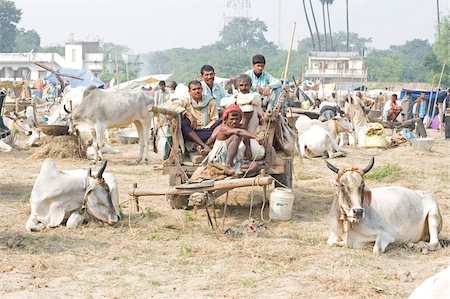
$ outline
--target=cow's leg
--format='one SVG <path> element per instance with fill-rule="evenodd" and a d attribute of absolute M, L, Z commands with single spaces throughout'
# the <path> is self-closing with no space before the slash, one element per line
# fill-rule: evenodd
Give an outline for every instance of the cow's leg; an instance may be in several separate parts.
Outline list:
<path fill-rule="evenodd" d="M 82 215 L 79 210 L 77 210 L 72 212 L 66 223 L 67 228 L 75 228 L 80 225 L 84 223 L 86 219 L 86 213 L 82 213 Z"/>
<path fill-rule="evenodd" d="M 94 161 L 96 164 L 99 160 L 102 161 L 103 159 L 102 154 L 102 150 L 104 146 L 104 137 L 105 129 L 106 129 L 103 123 L 98 123 L 95 125 L 96 143 L 97 143 L 96 146 L 94 146 L 97 153 L 97 154 Z"/>
<path fill-rule="evenodd" d="M 31 232 L 34 231 L 40 231 L 44 229 L 45 227 L 37 218 L 34 214 L 31 214 L 29 218 L 26 223 L 25 228 L 26 226 L 27 231 Z"/>
<path fill-rule="evenodd" d="M 347 156 L 346 155 L 344 152 L 338 151 L 336 153 L 332 143 L 328 141 L 326 146 L 326 150 L 329 158 L 334 158 L 343 156 Z"/>
<path fill-rule="evenodd" d="M 433 211 L 434 209 L 429 213 L 428 218 L 428 223 L 430 239 L 428 244 L 427 245 L 428 250 L 435 250 L 439 245 L 439 241 L 438 236 L 440 229 L 442 225 L 442 219 L 437 206 L 436 204 L 436 211 Z"/>
<path fill-rule="evenodd" d="M 373 249 L 373 253 L 377 254 L 382 253 L 384 253 L 387 246 L 396 240 L 395 239 L 395 238 L 389 234 L 385 232 L 379 232 L 377 235 L 377 236 Z"/>
<path fill-rule="evenodd" d="M 331 231 L 328 238 L 327 243 L 330 246 L 341 246 L 341 247 L 346 245 L 344 241 L 333 232 Z"/>
<path fill-rule="evenodd" d="M 139 138 L 140 149 L 138 162 L 142 162 L 144 160 L 145 163 L 148 163 L 148 156 L 149 136 L 149 126 L 145 125 L 144 125 L 139 121 L 134 122 L 135 126 L 136 126 Z"/>

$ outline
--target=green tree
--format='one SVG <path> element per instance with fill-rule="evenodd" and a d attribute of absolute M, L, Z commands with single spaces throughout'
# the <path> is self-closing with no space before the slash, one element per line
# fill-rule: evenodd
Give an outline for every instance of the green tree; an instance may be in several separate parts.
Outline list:
<path fill-rule="evenodd" d="M 262 48 L 266 51 L 273 51 L 277 48 L 273 42 L 268 42 L 263 34 L 267 31 L 267 25 L 259 19 L 253 20 L 243 17 L 238 17 L 233 19 L 227 24 L 224 27 L 220 33 L 221 39 L 216 45 L 220 48 L 224 48 L 229 50 L 249 48 L 251 49 L 256 48 Z"/>
<path fill-rule="evenodd" d="M 39 48 L 39 52 L 44 53 L 56 53 L 62 56 L 66 55 L 65 54 L 65 48 L 66 47 L 57 45 L 58 46 L 51 46 L 41 47 Z"/>
<path fill-rule="evenodd" d="M 100 42 L 100 51 L 104 54 L 103 63 L 103 70 L 99 77 L 102 81 L 107 82 L 116 77 L 116 61 L 118 71 L 119 83 L 128 81 L 127 79 L 131 80 L 137 78 L 137 75 L 140 69 L 140 64 L 136 61 L 139 57 L 129 54 L 132 50 L 128 47 L 123 45 L 119 45 L 111 42 Z M 113 70 L 109 67 L 114 66 Z M 128 67 L 128 77 L 127 74 L 127 65 Z"/>
<path fill-rule="evenodd" d="M 314 39 L 314 35 L 312 31 L 311 25 L 309 19 L 305 2 L 305 0 L 303 0 L 303 7 L 305 15 L 305 16 L 307 23 L 310 34 L 312 45 L 312 49 L 315 50 L 316 50 L 315 42 Z"/>
<path fill-rule="evenodd" d="M 20 28 L 17 32 L 15 39 L 15 46 L 13 50 L 15 52 L 30 52 L 31 50 L 38 51 L 40 48 L 40 37 L 38 33 L 34 30 L 26 30 L 22 28 Z"/>
<path fill-rule="evenodd" d="M 309 0 L 311 11 L 315 27 L 318 41 L 318 45 L 319 51 L 322 51 L 320 37 L 320 35 L 317 24 L 314 11 L 312 4 L 312 2 L 313 1 Z"/>
<path fill-rule="evenodd" d="M 369 55 L 366 60 L 366 65 L 370 71 L 368 76 L 370 81 L 389 82 L 400 82 L 402 70 L 400 57 L 397 54 L 392 52 L 392 50 L 374 50 Z"/>
<path fill-rule="evenodd" d="M 6 53 L 10 52 L 14 49 L 17 30 L 17 24 L 20 22 L 22 13 L 21 10 L 16 8 L 14 2 L 6 0 L 0 0 L 0 52 Z"/>
<path fill-rule="evenodd" d="M 440 25 L 440 33 L 439 30 L 436 34 L 436 40 L 432 47 L 432 50 L 436 59 L 436 63 L 440 65 L 439 71 L 434 73 L 440 74 L 443 65 L 446 64 L 446 69 L 445 67 L 444 73 L 441 84 L 441 86 L 449 86 L 450 84 L 450 50 L 450 16 L 446 16 L 441 19 Z"/>
<path fill-rule="evenodd" d="M 357 33 L 349 33 L 350 38 L 349 41 L 352 50 L 358 52 L 362 53 L 362 49 L 367 49 L 372 40 L 373 39 L 369 38 L 359 37 Z M 333 37 L 334 43 L 333 42 L 334 51 L 342 52 L 346 52 L 346 33 L 342 31 L 337 33 L 333 33 Z M 314 50 L 312 46 L 310 38 L 306 38 L 300 41 L 299 41 L 297 50 L 300 52 L 304 52 L 308 53 Z"/>

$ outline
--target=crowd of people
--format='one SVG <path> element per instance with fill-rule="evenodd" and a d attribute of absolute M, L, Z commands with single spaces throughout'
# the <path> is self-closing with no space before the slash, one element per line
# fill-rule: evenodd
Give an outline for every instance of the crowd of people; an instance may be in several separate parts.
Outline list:
<path fill-rule="evenodd" d="M 249 162 L 256 158 L 264 156 L 263 138 L 258 135 L 258 128 L 263 124 L 263 109 L 273 106 L 281 91 L 282 83 L 265 70 L 265 58 L 261 55 L 255 55 L 252 60 L 252 68 L 237 78 L 237 93 L 230 95 L 215 79 L 215 69 L 210 65 L 201 66 L 200 73 L 202 80 L 191 80 L 188 85 L 189 96 L 177 98 L 171 98 L 170 93 L 166 91 L 164 81 L 159 82 L 159 89 L 154 96 L 156 106 L 164 106 L 173 111 L 180 113 L 181 117 L 181 130 L 185 141 L 192 142 L 199 154 L 205 157 L 205 161 L 221 163 L 237 171 L 247 170 L 257 164 Z"/>

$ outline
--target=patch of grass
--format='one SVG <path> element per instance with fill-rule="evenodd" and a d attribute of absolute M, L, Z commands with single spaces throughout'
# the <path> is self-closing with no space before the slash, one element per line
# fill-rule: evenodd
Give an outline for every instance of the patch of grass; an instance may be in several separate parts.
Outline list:
<path fill-rule="evenodd" d="M 251 288 L 255 288 L 256 286 L 256 282 L 251 278 L 245 278 L 243 281 L 243 283 L 244 287 Z"/>
<path fill-rule="evenodd" d="M 144 209 L 143 214 L 145 217 L 150 219 L 151 218 L 156 218 L 158 215 L 159 214 L 155 211 L 149 206 Z"/>
<path fill-rule="evenodd" d="M 365 177 L 366 178 L 370 180 L 382 180 L 386 178 L 394 178 L 399 176 L 400 172 L 400 170 L 397 164 L 394 164 L 388 163 L 386 164 L 378 167 L 374 167 L 371 171 L 366 174 Z"/>
<path fill-rule="evenodd" d="M 158 280 L 151 280 L 150 282 L 152 286 L 156 287 L 160 287 L 161 286 L 161 282 Z"/>
<path fill-rule="evenodd" d="M 185 210 L 182 210 L 181 212 L 181 216 L 183 221 L 189 223 L 193 221 L 193 219 L 192 215 L 189 211 Z"/>
<path fill-rule="evenodd" d="M 426 177 L 425 172 L 422 170 L 418 171 L 411 171 L 407 173 L 407 176 L 416 178 L 425 179 Z"/>
<path fill-rule="evenodd" d="M 190 245 L 183 243 L 181 243 L 180 246 L 179 256 L 191 256 L 192 254 L 192 247 Z"/>
<path fill-rule="evenodd" d="M 312 180 L 317 178 L 317 177 L 308 173 L 303 172 L 299 172 L 296 177 L 299 180 Z"/>
<path fill-rule="evenodd" d="M 29 203 L 30 201 L 31 196 L 31 192 L 29 192 L 24 194 L 19 198 L 19 202 L 23 204 Z"/>
<path fill-rule="evenodd" d="M 443 172 L 439 174 L 438 173 L 439 180 L 443 181 L 444 182 L 448 182 L 449 180 L 449 173 L 447 172 Z"/>

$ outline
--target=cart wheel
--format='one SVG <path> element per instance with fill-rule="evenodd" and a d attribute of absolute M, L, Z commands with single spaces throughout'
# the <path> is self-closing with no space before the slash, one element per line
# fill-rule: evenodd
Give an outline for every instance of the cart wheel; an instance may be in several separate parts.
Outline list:
<path fill-rule="evenodd" d="M 188 205 L 189 201 L 189 197 L 186 195 L 168 195 L 167 198 L 168 199 L 170 204 L 173 209 L 186 209 Z M 181 175 L 174 174 L 170 174 L 169 177 L 169 186 L 173 186 L 178 185 L 183 183 L 183 181 Z"/>

